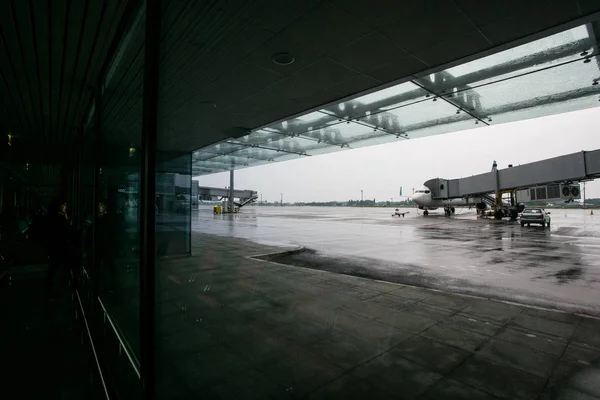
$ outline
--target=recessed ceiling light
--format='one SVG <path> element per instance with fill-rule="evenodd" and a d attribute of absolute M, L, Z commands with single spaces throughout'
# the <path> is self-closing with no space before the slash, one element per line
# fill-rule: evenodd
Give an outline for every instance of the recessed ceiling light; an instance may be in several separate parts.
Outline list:
<path fill-rule="evenodd" d="M 295 60 L 295 59 L 291 54 L 286 52 L 281 52 L 283 53 L 277 53 L 272 56 L 272 60 L 275 64 L 282 65 L 288 65 L 292 64 Z"/>

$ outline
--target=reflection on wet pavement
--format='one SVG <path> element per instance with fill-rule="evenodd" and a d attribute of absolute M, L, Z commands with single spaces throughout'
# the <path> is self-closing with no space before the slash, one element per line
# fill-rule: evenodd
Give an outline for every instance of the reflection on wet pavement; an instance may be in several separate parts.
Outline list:
<path fill-rule="evenodd" d="M 391 209 L 343 208 L 246 207 L 239 215 L 213 215 L 210 209 L 201 209 L 192 219 L 192 230 L 210 234 L 243 238 L 265 244 L 302 245 L 317 252 L 311 257 L 324 256 L 327 261 L 322 267 L 336 272 L 357 274 L 374 278 L 421 285 L 551 307 L 600 315 L 600 221 L 583 210 L 552 210 L 552 227 L 545 229 L 537 226 L 523 227 L 514 222 L 477 219 L 474 212 L 467 210 L 453 218 L 446 218 L 441 215 L 420 216 L 412 212 L 405 218 L 391 218 Z"/>

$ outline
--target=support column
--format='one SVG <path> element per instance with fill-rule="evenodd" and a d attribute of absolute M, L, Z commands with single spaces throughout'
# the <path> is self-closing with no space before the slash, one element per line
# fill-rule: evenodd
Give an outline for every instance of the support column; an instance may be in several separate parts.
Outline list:
<path fill-rule="evenodd" d="M 94 139 L 93 166 L 94 174 L 93 178 L 92 213 L 92 232 L 91 258 L 92 288 L 91 293 L 93 301 L 91 303 L 91 311 L 93 314 L 97 307 L 97 300 L 99 292 L 99 258 L 100 254 L 97 248 L 98 239 L 100 234 L 98 225 L 99 203 L 101 196 L 101 171 L 103 164 L 102 113 L 102 79 L 97 79 L 94 95 Z"/>
<path fill-rule="evenodd" d="M 230 171 L 230 177 L 229 196 L 229 210 L 232 214 L 234 211 L 234 171 L 233 167 Z"/>
<path fill-rule="evenodd" d="M 156 178 L 159 99 L 160 34 L 161 30 L 161 0 L 146 0 L 145 40 L 142 123 L 141 169 L 140 190 L 140 269 L 139 275 L 140 283 L 140 356 L 142 391 L 142 400 L 152 400 L 156 398 L 155 390 L 156 386 L 155 327 L 156 246 L 155 233 L 156 214 L 155 210 L 156 200 Z"/>

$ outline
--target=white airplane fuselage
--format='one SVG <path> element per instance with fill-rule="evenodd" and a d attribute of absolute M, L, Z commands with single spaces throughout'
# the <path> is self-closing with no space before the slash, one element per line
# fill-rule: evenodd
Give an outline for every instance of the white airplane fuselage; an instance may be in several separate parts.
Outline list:
<path fill-rule="evenodd" d="M 478 198 L 459 198 L 439 200 L 432 198 L 431 190 L 428 187 L 424 186 L 414 192 L 412 199 L 419 209 L 426 210 L 434 210 L 438 208 L 449 207 L 474 206 L 482 200 Z"/>

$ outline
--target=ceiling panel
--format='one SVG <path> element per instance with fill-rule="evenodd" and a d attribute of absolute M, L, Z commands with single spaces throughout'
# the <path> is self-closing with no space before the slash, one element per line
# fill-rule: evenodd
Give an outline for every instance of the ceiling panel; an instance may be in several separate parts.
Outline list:
<path fill-rule="evenodd" d="M 440 39 L 437 43 L 415 52 L 414 56 L 429 66 L 433 66 L 442 64 L 447 60 L 452 58 L 457 59 L 473 55 L 484 50 L 490 46 L 488 40 L 475 29 L 470 29 L 456 34 L 450 35 Z"/>
<path fill-rule="evenodd" d="M 362 74 L 358 74 L 339 83 L 330 86 L 330 89 L 334 91 L 340 95 L 340 97 L 345 97 L 368 90 L 372 88 L 380 85 L 382 81 L 380 81 L 372 77 Z M 376 75 L 373 72 L 372 75 Z"/>
<path fill-rule="evenodd" d="M 372 28 L 368 25 L 339 7 L 330 2 L 326 1 L 319 4 L 298 19 L 287 28 L 286 32 L 292 36 L 310 45 L 311 48 L 322 54 L 328 54 L 348 45 L 371 32 Z"/>
<path fill-rule="evenodd" d="M 382 34 L 377 32 L 374 32 L 365 36 L 346 47 L 332 54 L 331 58 L 355 70 L 368 74 L 370 71 L 406 56 L 405 52 Z"/>
<path fill-rule="evenodd" d="M 544 0 L 530 0 L 526 1 L 514 0 L 499 2 L 472 0 L 456 0 L 456 3 L 481 31 L 496 45 L 520 38 L 537 32 L 540 26 L 550 26 L 569 21 L 582 15 L 581 11 L 578 7 L 578 1 L 568 1 L 548 2 Z M 598 3 L 594 9 L 598 12 Z M 586 10 L 586 14 L 593 10 Z"/>
<path fill-rule="evenodd" d="M 450 37 L 460 37 L 463 33 L 474 30 L 472 23 L 451 0 L 438 0 L 428 2 L 421 7 L 416 8 L 401 16 L 397 19 L 378 29 L 396 43 L 411 53 L 415 53 L 426 48 L 430 48 L 446 40 Z"/>
<path fill-rule="evenodd" d="M 357 72 L 349 68 L 342 64 L 326 58 L 321 58 L 311 65 L 295 73 L 294 76 L 304 81 L 310 82 L 312 84 L 321 87 L 334 90 L 337 86 L 343 82 L 351 79 L 357 75 Z"/>
<path fill-rule="evenodd" d="M 403 15 L 412 11 L 417 8 L 423 7 L 428 1 L 436 1 L 434 0 L 405 0 L 401 1 L 393 0 L 380 0 L 375 3 L 366 3 L 362 0 L 330 0 L 336 5 L 373 27 L 378 28 L 396 20 Z"/>

